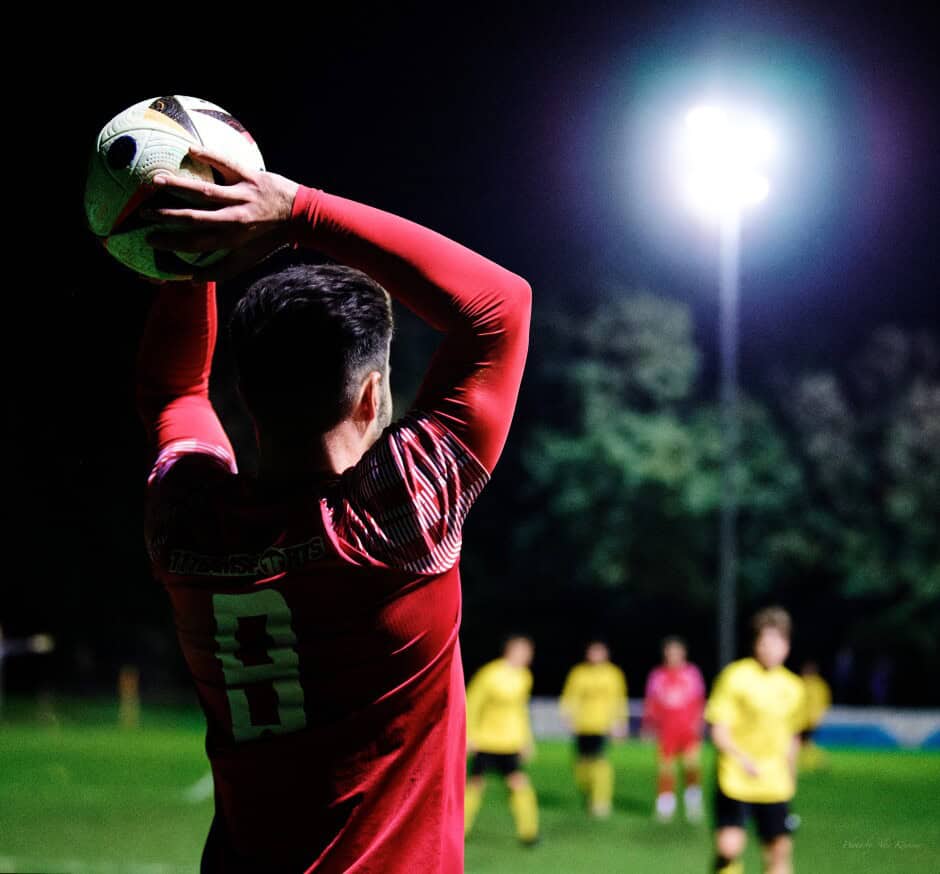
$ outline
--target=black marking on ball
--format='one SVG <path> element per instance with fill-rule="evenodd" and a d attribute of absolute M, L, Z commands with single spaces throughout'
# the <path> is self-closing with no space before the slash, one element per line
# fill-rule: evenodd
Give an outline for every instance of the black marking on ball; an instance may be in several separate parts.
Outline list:
<path fill-rule="evenodd" d="M 114 170 L 122 170 L 129 167 L 137 153 L 137 144 L 133 136 L 129 135 L 122 135 L 113 141 L 108 148 L 107 155 L 107 162 L 110 168 Z"/>
<path fill-rule="evenodd" d="M 198 108 L 193 110 L 199 113 L 216 119 L 224 123 L 240 133 L 244 134 L 248 133 L 246 129 L 239 121 L 229 114 L 225 112 L 216 110 Z"/>
<path fill-rule="evenodd" d="M 187 111 L 175 96 L 171 95 L 155 99 L 148 107 L 153 110 L 165 115 L 186 129 L 201 146 L 203 144 L 200 135 Z"/>
<path fill-rule="evenodd" d="M 228 182 L 222 172 L 214 166 L 210 165 L 210 167 L 215 184 L 220 185 L 224 185 Z"/>

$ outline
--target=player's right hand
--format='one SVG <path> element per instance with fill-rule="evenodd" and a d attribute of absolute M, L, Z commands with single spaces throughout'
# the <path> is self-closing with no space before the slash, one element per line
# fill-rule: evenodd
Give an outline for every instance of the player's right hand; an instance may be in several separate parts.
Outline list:
<path fill-rule="evenodd" d="M 214 153 L 190 147 L 192 157 L 213 167 L 231 182 L 222 185 L 169 173 L 158 174 L 153 180 L 154 186 L 198 202 L 202 207 L 142 209 L 141 215 L 164 225 L 149 234 L 146 241 L 155 248 L 194 253 L 229 250 L 231 254 L 217 263 L 193 272 L 193 279 L 206 280 L 225 278 L 246 269 L 290 240 L 290 215 L 299 184 L 271 172 L 247 170 Z"/>
<path fill-rule="evenodd" d="M 742 767 L 748 775 L 754 778 L 758 777 L 760 773 L 760 769 L 755 762 L 745 755 L 739 755 L 739 761 Z"/>

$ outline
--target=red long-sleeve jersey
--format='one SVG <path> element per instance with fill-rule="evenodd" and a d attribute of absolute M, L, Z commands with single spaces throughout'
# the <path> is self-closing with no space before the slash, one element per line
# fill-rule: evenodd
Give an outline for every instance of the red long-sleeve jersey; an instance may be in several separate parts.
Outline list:
<path fill-rule="evenodd" d="M 463 792 L 465 761 L 464 685 L 457 638 L 460 618 L 459 558 L 462 523 L 499 457 L 508 432 L 526 354 L 531 292 L 525 280 L 424 227 L 348 200 L 301 186 L 291 216 L 298 242 L 370 274 L 396 298 L 445 334 L 411 412 L 388 428 L 358 464 L 339 475 L 307 476 L 275 489 L 238 473 L 231 447 L 207 396 L 216 329 L 214 285 L 173 284 L 158 291 L 140 350 L 139 405 L 158 452 L 148 483 L 146 538 L 155 573 L 170 594 L 178 636 L 207 719 L 207 748 L 215 783 L 215 815 L 203 858 L 203 872 L 376 872 L 458 872 L 463 870 Z"/>

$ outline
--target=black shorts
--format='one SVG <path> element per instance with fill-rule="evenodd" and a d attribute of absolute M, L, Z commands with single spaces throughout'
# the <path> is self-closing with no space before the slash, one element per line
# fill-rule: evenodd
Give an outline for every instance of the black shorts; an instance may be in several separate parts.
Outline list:
<path fill-rule="evenodd" d="M 745 802 L 730 798 L 724 794 L 716 782 L 715 809 L 716 828 L 733 827 L 746 828 L 748 819 L 753 818 L 759 838 L 765 844 L 780 836 L 792 834 L 795 830 L 797 817 L 790 813 L 788 802 L 773 802 L 767 803 Z"/>
<path fill-rule="evenodd" d="M 599 757 L 602 753 L 607 739 L 606 735 L 600 734 L 579 734 L 575 736 L 577 752 L 579 756 L 586 757 Z"/>
<path fill-rule="evenodd" d="M 504 777 L 521 770 L 520 757 L 519 753 L 501 754 L 497 753 L 477 752 L 472 759 L 470 769 L 471 776 L 481 776 L 490 771 L 495 771 Z"/>

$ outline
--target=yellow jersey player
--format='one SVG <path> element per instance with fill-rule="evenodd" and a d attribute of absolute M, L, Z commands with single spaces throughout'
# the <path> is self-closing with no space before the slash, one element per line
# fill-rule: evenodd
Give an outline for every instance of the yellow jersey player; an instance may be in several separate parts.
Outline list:
<path fill-rule="evenodd" d="M 572 668 L 567 677 L 560 701 L 561 710 L 574 731 L 576 744 L 575 780 L 587 800 L 590 811 L 595 816 L 604 818 L 611 813 L 613 794 L 613 767 L 603 754 L 607 736 L 626 737 L 628 712 L 626 680 L 623 671 L 609 661 L 609 649 L 603 641 L 592 641 L 587 648 L 584 661 Z"/>
<path fill-rule="evenodd" d="M 787 807 L 795 792 L 795 767 L 805 710 L 804 686 L 800 678 L 783 666 L 790 650 L 791 618 L 781 607 L 770 607 L 757 613 L 753 620 L 754 643 L 753 656 L 731 663 L 718 675 L 704 715 L 712 727 L 712 739 L 718 751 L 718 777 L 716 791 L 716 873 L 739 874 L 744 870 L 739 860 L 745 846 L 747 821 L 753 816 L 763 848 L 765 874 L 792 874 L 792 834 L 795 819 Z"/>
<path fill-rule="evenodd" d="M 818 769 L 826 765 L 825 753 L 814 743 L 813 736 L 831 705 L 832 699 L 830 687 L 819 673 L 816 661 L 805 661 L 801 670 L 805 693 L 805 727 L 801 736 L 802 743 L 799 760 L 801 769 L 809 771 Z"/>
<path fill-rule="evenodd" d="M 532 685 L 532 676 L 529 669 L 534 653 L 533 641 L 523 636 L 514 636 L 506 642 L 503 657 L 488 663 L 473 676 L 467 690 L 468 750 L 472 757 L 465 801 L 465 833 L 469 834 L 482 802 L 487 772 L 496 771 L 504 778 L 510 794 L 510 806 L 519 840 L 525 845 L 534 845 L 538 839 L 538 815 L 536 795 L 521 765 L 533 755 L 534 747 L 528 708 Z"/>

